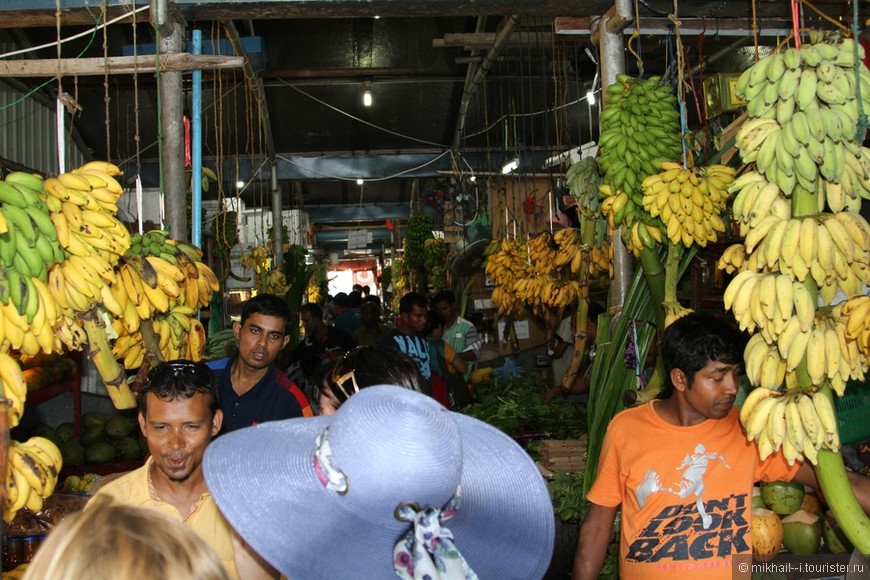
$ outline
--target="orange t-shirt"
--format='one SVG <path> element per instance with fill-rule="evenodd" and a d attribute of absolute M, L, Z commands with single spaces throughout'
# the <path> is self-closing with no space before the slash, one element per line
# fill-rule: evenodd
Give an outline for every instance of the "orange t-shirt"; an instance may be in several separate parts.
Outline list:
<path fill-rule="evenodd" d="M 609 507 L 622 506 L 619 568 L 620 578 L 674 578 L 676 574 L 702 574 L 704 578 L 732 578 L 732 556 L 752 551 L 750 525 L 752 487 L 756 481 L 792 480 L 799 464 L 790 468 L 779 452 L 761 463 L 755 444 L 747 441 L 739 423 L 737 407 L 721 420 L 709 419 L 693 426 L 683 427 L 667 423 L 655 412 L 652 402 L 618 414 L 609 425 L 602 449 L 597 477 L 587 497 L 590 502 Z"/>

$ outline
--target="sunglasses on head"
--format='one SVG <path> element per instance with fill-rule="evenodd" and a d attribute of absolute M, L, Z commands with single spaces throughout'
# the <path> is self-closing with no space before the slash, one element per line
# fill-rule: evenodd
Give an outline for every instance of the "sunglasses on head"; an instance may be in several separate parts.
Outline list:
<path fill-rule="evenodd" d="M 329 377 L 331 384 L 338 388 L 347 399 L 352 395 L 359 392 L 360 388 L 355 377 L 355 364 L 359 352 L 368 347 L 358 346 L 344 354 L 341 360 L 335 365 L 330 373 Z"/>
<path fill-rule="evenodd" d="M 214 376 L 211 370 L 205 364 L 181 360 L 177 360 L 161 363 L 152 369 L 147 376 L 147 381 L 150 385 L 157 386 L 162 386 L 175 379 L 180 378 L 190 385 L 200 387 L 206 387 L 214 384 Z"/>

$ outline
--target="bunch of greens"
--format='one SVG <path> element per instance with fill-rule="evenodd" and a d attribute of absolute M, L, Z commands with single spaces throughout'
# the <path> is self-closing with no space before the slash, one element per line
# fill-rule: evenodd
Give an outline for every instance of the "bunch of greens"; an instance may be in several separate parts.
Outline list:
<path fill-rule="evenodd" d="M 561 401 L 544 405 L 542 397 L 547 388 L 542 379 L 535 374 L 525 374 L 507 379 L 503 378 L 496 378 L 479 383 L 475 388 L 476 402 L 464 408 L 462 412 L 490 424 L 515 438 L 522 443 L 537 439 L 578 439 L 586 430 L 586 406 L 579 402 Z"/>

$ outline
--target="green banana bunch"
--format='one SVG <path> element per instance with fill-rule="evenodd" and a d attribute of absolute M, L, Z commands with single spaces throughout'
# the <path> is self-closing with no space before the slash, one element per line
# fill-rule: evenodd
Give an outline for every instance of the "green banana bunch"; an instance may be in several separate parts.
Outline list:
<path fill-rule="evenodd" d="M 599 140 L 600 151 L 598 165 L 604 177 L 603 181 L 615 192 L 623 191 L 631 197 L 637 206 L 641 205 L 640 187 L 645 177 L 659 172 L 659 164 L 663 161 L 675 161 L 680 159 L 682 148 L 676 99 L 670 86 L 659 84 L 660 77 L 655 76 L 642 80 L 619 74 L 616 82 L 608 87 L 606 105 L 600 116 L 601 132 Z"/>
<path fill-rule="evenodd" d="M 857 95 L 860 84 L 863 110 L 870 108 L 870 70 L 860 62 L 856 79 L 855 40 L 835 38 L 814 44 L 803 44 L 800 49 L 789 48 L 760 60 L 738 78 L 736 93 L 747 101 L 747 110 L 751 118 L 738 132 L 736 144 L 744 161 L 756 163 L 759 172 L 779 187 L 786 197 L 796 190 L 813 193 L 820 190 L 819 211 L 826 205 L 833 211 L 859 211 L 862 199 L 870 199 L 870 154 L 856 139 L 860 110 Z M 858 56 L 863 62 L 864 50 L 858 45 Z"/>

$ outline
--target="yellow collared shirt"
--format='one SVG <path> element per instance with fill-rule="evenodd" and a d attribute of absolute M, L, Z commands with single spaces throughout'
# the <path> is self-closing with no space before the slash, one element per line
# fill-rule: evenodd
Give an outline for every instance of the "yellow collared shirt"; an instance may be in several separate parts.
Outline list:
<path fill-rule="evenodd" d="M 149 457 L 144 466 L 123 476 L 99 489 L 95 496 L 107 496 L 122 504 L 157 509 L 180 521 L 200 535 L 215 551 L 225 566 L 231 578 L 235 579 L 239 578 L 234 559 L 231 528 L 220 512 L 211 494 L 207 491 L 195 503 L 189 514 L 183 516 L 175 506 L 162 500 L 157 494 L 150 476 L 150 470 L 153 459 Z"/>

